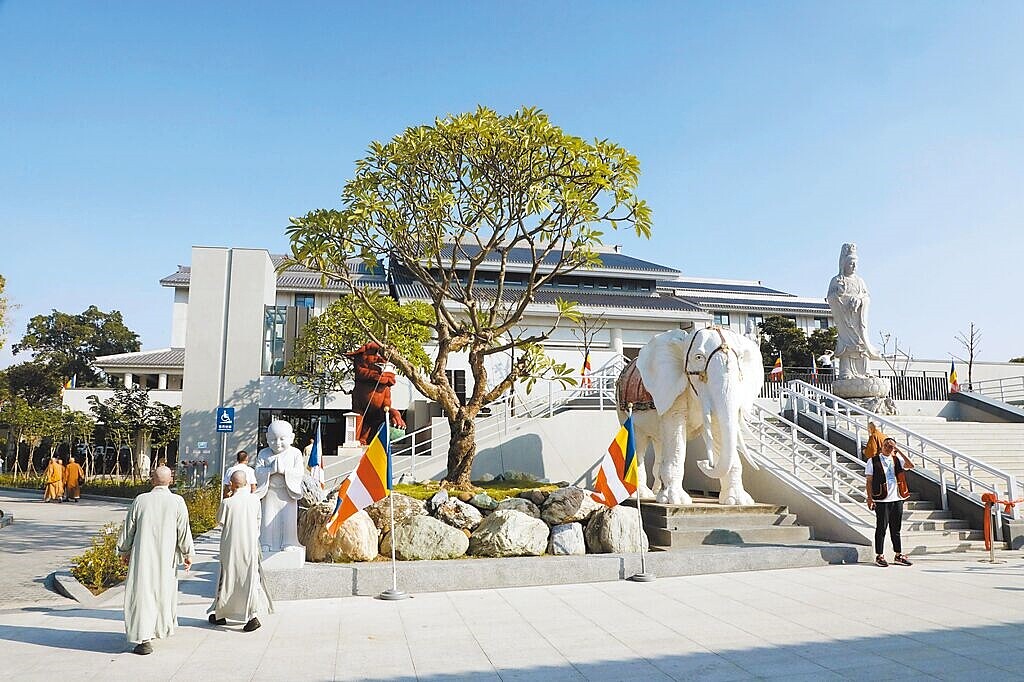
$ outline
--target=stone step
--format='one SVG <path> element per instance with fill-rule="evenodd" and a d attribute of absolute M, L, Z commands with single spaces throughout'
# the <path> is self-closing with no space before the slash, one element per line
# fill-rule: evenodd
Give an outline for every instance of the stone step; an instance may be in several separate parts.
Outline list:
<path fill-rule="evenodd" d="M 652 527 L 671 531 L 684 530 L 709 529 L 714 530 L 741 528 L 759 528 L 771 526 L 790 526 L 796 524 L 796 514 L 780 514 L 776 516 L 761 514 L 746 514 L 724 515 L 720 514 L 706 515 L 680 515 L 668 517 L 644 514 L 644 527 Z"/>
<path fill-rule="evenodd" d="M 645 526 L 651 544 L 674 549 L 681 547 L 691 547 L 707 545 L 766 544 L 794 544 L 811 540 L 810 528 L 802 526 L 768 526 L 749 528 L 670 530 Z"/>
<path fill-rule="evenodd" d="M 692 516 L 709 515 L 731 515 L 744 514 L 771 515 L 788 514 L 788 509 L 785 505 L 763 504 L 728 506 L 718 504 L 716 499 L 713 503 L 710 498 L 700 498 L 694 497 L 694 503 L 689 505 L 674 505 L 643 501 L 642 510 L 645 516 L 658 517 Z M 621 503 L 626 506 L 635 507 L 635 500 L 630 499 Z"/>

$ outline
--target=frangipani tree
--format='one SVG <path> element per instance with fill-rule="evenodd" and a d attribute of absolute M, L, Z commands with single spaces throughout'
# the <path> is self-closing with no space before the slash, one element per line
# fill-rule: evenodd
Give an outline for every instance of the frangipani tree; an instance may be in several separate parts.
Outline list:
<path fill-rule="evenodd" d="M 345 283 L 353 292 L 349 303 L 358 319 L 376 318 L 377 323 L 360 325 L 366 338 L 381 345 L 390 359 L 424 396 L 439 403 L 451 428 L 446 482 L 467 486 L 476 449 L 474 420 L 481 409 L 521 381 L 546 375 L 573 384 L 574 370 L 545 357 L 541 345 L 563 319 L 577 317 L 573 304 L 559 300 L 556 318 L 547 330 L 520 324 L 539 290 L 559 276 L 596 265 L 604 228 L 628 228 L 645 237 L 650 235 L 651 215 L 648 205 L 634 194 L 639 178 L 638 158 L 609 140 L 586 140 L 566 133 L 537 108 L 523 108 L 506 117 L 484 107 L 472 112 L 436 119 L 433 124 L 410 128 L 386 143 L 372 142 L 367 157 L 356 161 L 355 176 L 344 186 L 341 210 L 321 209 L 290 221 L 292 260 Z M 369 287 L 360 286 L 357 263 L 399 267 L 423 287 L 434 311 L 430 325 L 437 353 L 424 369 L 380 332 L 388 314 L 373 308 Z M 473 391 L 461 400 L 445 373 L 451 355 L 465 352 L 473 378 Z M 527 252 L 530 266 L 510 278 L 510 254 Z M 487 359 L 499 354 L 513 358 L 496 376 L 489 376 Z M 483 283 L 479 276 L 486 270 L 491 281 Z"/>

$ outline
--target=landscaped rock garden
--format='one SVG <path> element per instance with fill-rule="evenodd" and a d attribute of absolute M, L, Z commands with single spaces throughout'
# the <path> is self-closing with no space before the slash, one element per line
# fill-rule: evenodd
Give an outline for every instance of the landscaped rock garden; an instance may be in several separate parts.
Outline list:
<path fill-rule="evenodd" d="M 368 561 L 391 555 L 392 543 L 399 560 L 426 560 L 453 559 L 466 556 L 499 557 L 554 555 L 579 555 L 587 553 L 625 553 L 638 551 L 636 509 L 620 507 L 607 508 L 592 499 L 591 492 L 574 486 L 566 486 L 553 490 L 528 489 L 498 502 L 485 492 L 450 493 L 442 488 L 425 501 L 393 491 L 395 529 L 391 528 L 390 500 L 385 498 L 348 519 L 333 539 L 325 532 L 324 525 L 333 512 L 336 498 L 309 494 L 300 502 L 299 539 L 306 546 L 307 560 L 315 562 Z M 645 533 L 640 539 L 645 550 L 650 546 Z"/>

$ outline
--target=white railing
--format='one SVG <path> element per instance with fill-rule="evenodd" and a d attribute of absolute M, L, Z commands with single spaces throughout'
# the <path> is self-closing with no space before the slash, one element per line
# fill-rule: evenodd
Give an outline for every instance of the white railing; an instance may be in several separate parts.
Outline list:
<path fill-rule="evenodd" d="M 1009 403 L 1019 403 L 1024 402 L 1024 376 L 1003 378 L 973 382 L 963 390 L 979 394 L 986 397 Z"/>
<path fill-rule="evenodd" d="M 589 387 L 576 386 L 565 389 L 556 389 L 553 383 L 548 382 L 546 391 L 543 395 L 525 396 L 513 391 L 488 405 L 488 415 L 478 415 L 474 436 L 477 447 L 505 437 L 511 429 L 542 418 L 548 418 L 565 410 L 578 409 L 616 410 L 615 384 L 626 360 L 619 355 L 591 374 Z M 391 441 L 393 476 L 396 482 L 401 475 L 408 474 L 415 479 L 417 467 L 431 467 L 446 459 L 450 433 L 447 422 L 440 422 L 426 425 Z M 329 489 L 339 484 L 341 479 L 348 475 L 347 471 L 327 480 L 324 486 Z M 331 468 L 337 468 L 339 463 L 333 463 Z M 353 465 L 359 457 L 352 457 Z"/>
<path fill-rule="evenodd" d="M 862 506 L 866 500 L 863 464 L 860 460 L 782 417 L 755 405 L 752 419 L 747 424 L 754 439 L 746 445 L 749 453 L 761 467 L 772 471 L 789 485 L 831 512 L 848 524 L 866 529 L 872 525 L 846 505 Z M 812 441 L 807 443 L 801 437 Z"/>
<path fill-rule="evenodd" d="M 870 412 L 859 406 L 801 381 L 793 381 L 787 385 L 780 398 L 781 411 L 792 410 L 794 422 L 799 423 L 800 414 L 808 416 L 822 424 L 822 440 L 827 441 L 830 427 L 854 439 L 858 454 L 867 440 L 867 420 L 873 421 L 887 436 L 896 439 L 915 464 L 917 472 L 931 478 L 939 485 L 942 510 L 948 510 L 948 489 L 951 487 L 980 501 L 981 493 L 992 492 L 1007 499 L 1018 499 L 1018 486 L 1015 476 L 964 453 L 937 442 L 883 416 Z M 980 472 L 999 483 L 977 477 Z M 1019 519 L 1019 512 L 1015 507 L 1011 517 Z"/>

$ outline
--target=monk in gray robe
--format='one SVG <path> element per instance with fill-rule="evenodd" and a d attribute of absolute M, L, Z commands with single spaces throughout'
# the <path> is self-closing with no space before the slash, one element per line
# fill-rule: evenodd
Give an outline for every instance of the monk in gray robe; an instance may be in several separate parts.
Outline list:
<path fill-rule="evenodd" d="M 177 564 L 183 563 L 187 572 L 195 556 L 187 509 L 183 498 L 169 491 L 173 473 L 167 466 L 161 466 L 154 469 L 151 476 L 152 490 L 137 497 L 130 506 L 118 543 L 118 553 L 127 556 L 129 562 L 125 593 L 124 611 L 127 639 L 137 644 L 133 653 L 144 655 L 153 652 L 150 640 L 172 636 L 177 625 Z"/>
<path fill-rule="evenodd" d="M 215 599 L 209 610 L 209 623 L 223 626 L 228 619 L 245 623 L 243 630 L 249 632 L 261 627 L 258 615 L 273 612 L 273 606 L 265 585 L 261 561 L 260 533 L 261 525 L 261 501 L 252 493 L 245 471 L 237 470 L 230 476 L 231 495 L 223 500 L 220 507 L 218 521 L 222 526 L 219 557 L 220 565 Z"/>

